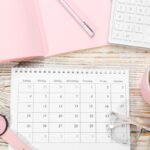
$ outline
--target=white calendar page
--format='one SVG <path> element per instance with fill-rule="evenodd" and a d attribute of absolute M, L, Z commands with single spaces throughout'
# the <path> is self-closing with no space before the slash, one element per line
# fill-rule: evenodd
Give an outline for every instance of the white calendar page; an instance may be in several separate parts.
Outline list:
<path fill-rule="evenodd" d="M 71 69 L 27 68 L 14 68 L 12 71 L 12 85 L 11 108 L 11 128 L 17 132 L 18 136 L 31 145 L 33 149 L 40 150 L 79 150 L 87 149 L 88 150 L 97 150 L 101 149 L 110 150 L 130 150 L 130 146 L 117 143 L 111 139 L 110 131 L 108 130 L 108 126 L 110 123 L 109 112 L 116 111 L 125 115 L 129 116 L 129 98 L 128 71 L 124 70 L 77 70 Z M 129 129 L 122 129 L 118 134 L 122 135 L 122 133 L 129 137 Z"/>

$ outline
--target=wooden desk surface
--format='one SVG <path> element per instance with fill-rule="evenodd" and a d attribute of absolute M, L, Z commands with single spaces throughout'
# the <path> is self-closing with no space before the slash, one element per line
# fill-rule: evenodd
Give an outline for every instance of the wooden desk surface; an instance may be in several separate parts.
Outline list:
<path fill-rule="evenodd" d="M 142 98 L 140 92 L 140 82 L 143 74 L 145 70 L 150 64 L 150 51 L 142 49 L 130 48 L 126 48 L 113 46 L 109 46 L 107 47 L 99 48 L 95 49 L 79 51 L 77 52 L 50 57 L 45 59 L 41 59 L 24 62 L 19 63 L 15 62 L 14 63 L 4 64 L 0 65 L 0 112 L 8 116 L 9 118 L 10 94 L 10 83 L 11 67 L 14 66 L 18 65 L 23 66 L 47 66 L 59 67 L 76 68 L 99 68 L 104 69 L 102 68 L 113 69 L 129 69 L 130 73 L 130 114 L 135 117 L 142 123 L 150 126 L 150 106 L 145 103 Z M 140 145 L 136 146 L 132 146 L 132 150 L 136 149 L 137 150 L 149 150 L 150 148 L 150 144 L 144 146 L 140 144 Z M 0 150 L 7 150 L 7 145 L 2 141 L 4 140 L 0 140 Z M 146 134 L 140 138 L 140 143 L 144 143 L 145 139 L 150 138 L 150 134 Z"/>

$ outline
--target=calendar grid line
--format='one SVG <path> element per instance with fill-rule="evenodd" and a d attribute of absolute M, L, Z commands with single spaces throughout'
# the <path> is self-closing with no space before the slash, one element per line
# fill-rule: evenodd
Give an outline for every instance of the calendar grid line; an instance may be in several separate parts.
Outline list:
<path fill-rule="evenodd" d="M 112 85 L 110 83 L 110 97 L 111 103 L 110 101 L 111 105 L 110 111 L 112 112 L 112 108 L 113 110 L 112 105 L 115 103 L 113 102 L 112 101 Z M 110 124 L 111 122 L 111 118 L 109 122 Z M 110 118 L 110 115 L 109 116 Z M 112 140 L 111 139 L 111 141 L 112 141 Z"/>
<path fill-rule="evenodd" d="M 94 86 L 95 90 L 95 138 L 96 136 L 95 141 L 97 144 L 97 116 L 96 118 L 97 114 L 96 115 L 97 111 L 96 104 L 97 104 L 96 97 L 96 85 Z"/>
<path fill-rule="evenodd" d="M 64 114 L 69 114 L 67 113 L 74 114 L 78 114 L 74 112 L 64 112 Z M 96 112 L 92 111 L 94 112 L 83 112 L 82 114 L 94 113 L 93 114 Z M 59 114 L 61 112 L 49 112 L 52 114 Z M 40 112 L 39 110 L 39 113 L 37 111 L 36 114 L 44 113 L 49 113 L 47 112 Z M 97 114 L 101 114 L 106 113 L 105 111 L 103 112 L 97 112 Z M 21 113 L 25 113 L 23 114 L 28 113 L 32 113 L 30 112 L 18 112 Z M 121 103 L 116 103 L 119 104 L 123 104 Z M 111 111 L 106 112 L 109 113 Z"/>
<path fill-rule="evenodd" d="M 30 85 L 28 84 L 33 85 L 80 85 L 78 84 L 84 85 L 88 85 L 86 84 L 90 85 L 94 85 L 92 84 L 99 85 L 106 85 L 110 84 L 109 82 L 105 82 L 101 83 L 97 82 L 84 82 L 86 81 L 82 80 L 81 81 L 76 83 L 72 82 L 68 82 L 65 80 L 63 80 L 67 82 L 65 83 L 61 83 L 63 82 L 57 83 L 59 82 L 50 83 L 52 82 L 44 83 L 38 83 L 34 82 L 30 83 L 32 82 L 28 83 L 22 83 L 20 82 L 17 84 L 22 85 Z M 121 81 L 123 82 L 118 83 L 120 82 L 112 83 L 111 82 L 111 85 L 115 85 L 113 84 L 118 85 L 125 83 L 126 82 Z M 46 82 L 48 81 L 46 80 L 45 80 Z"/>
<path fill-rule="evenodd" d="M 61 112 L 34 112 L 34 114 L 42 114 L 40 113 L 45 114 L 50 114 L 48 113 L 53 114 L 59 114 Z M 80 112 L 64 112 L 64 113 L 77 114 L 77 113 L 80 114 Z M 93 112 L 82 112 L 82 114 L 86 114 L 95 113 L 95 111 Z M 95 114 L 103 114 L 105 112 L 98 112 Z M 18 113 L 25 114 L 29 112 L 27 112 L 20 112 Z M 32 113 L 31 111 L 30 113 Z M 108 113 L 109 113 L 109 112 L 108 111 Z"/>
<path fill-rule="evenodd" d="M 19 92 L 19 94 L 30 94 L 34 92 Z M 44 94 L 48 92 L 40 92 L 39 91 L 33 93 L 35 94 Z M 62 94 L 64 92 L 55 92 L 47 91 L 50 92 L 53 94 Z M 109 92 L 97 92 L 97 94 L 107 94 Z M 77 93 L 79 92 L 68 92 L 66 93 L 71 94 Z M 120 92 L 114 92 L 114 94 L 120 94 Z M 87 94 L 87 92 L 83 92 L 81 93 L 86 94 Z M 92 92 L 88 92 L 89 93 L 94 93 Z M 124 93 L 123 91 L 122 93 Z M 93 82 L 93 84 L 94 84 L 94 83 Z"/>
<path fill-rule="evenodd" d="M 80 133 L 78 132 L 49 132 L 49 135 L 51 133 Z M 48 132 L 33 132 L 36 133 L 48 133 Z M 32 133 L 30 132 L 17 132 L 20 133 Z M 96 132 L 99 133 L 111 133 L 109 132 Z M 83 133 L 94 133 L 92 132 L 80 132 Z M 116 133 L 120 133 L 122 132 L 118 132 Z"/>
<path fill-rule="evenodd" d="M 82 142 L 81 139 L 81 106 L 80 109 L 80 144 Z M 80 86 L 79 85 L 80 89 L 80 107 L 81 105 L 81 84 L 79 84 Z"/>
<path fill-rule="evenodd" d="M 17 85 L 17 101 L 19 101 L 19 82 Z M 17 106 L 17 111 L 18 112 L 20 111 L 19 110 L 18 103 Z M 18 134 L 18 123 L 16 125 L 17 127 L 17 136 Z M 20 114 L 17 113 L 17 121 L 16 119 L 17 123 L 18 121 L 18 115 Z"/>
<path fill-rule="evenodd" d="M 33 85 L 33 112 L 32 112 L 34 117 L 34 87 Z M 33 133 L 34 135 L 33 130 L 33 125 L 32 127 L 32 143 L 34 141 L 33 138 Z M 34 122 L 34 118 L 33 116 L 32 121 L 32 125 Z"/>
<path fill-rule="evenodd" d="M 51 122 L 46 121 L 48 122 L 42 122 L 43 123 L 47 123 L 51 124 L 56 123 L 62 123 L 66 124 L 69 123 L 67 124 L 72 123 L 79 123 L 80 125 L 80 123 L 79 121 L 75 122 L 76 121 L 67 122 L 61 121 L 55 122 L 49 121 Z M 111 123 L 109 121 L 107 122 L 99 122 L 97 121 L 98 124 Z M 80 122 L 83 123 L 84 124 L 89 123 L 93 123 L 93 122 L 89 122 L 91 121 L 87 122 Z M 42 123 L 40 122 L 35 122 L 35 120 L 33 124 L 35 123 L 39 123 L 37 124 Z M 29 123 L 27 122 L 17 122 L 20 123 Z M 95 124 L 95 120 L 94 123 Z"/>
<path fill-rule="evenodd" d="M 127 97 L 126 92 L 127 92 L 126 89 L 127 91 L 126 86 L 125 84 L 125 92 L 126 102 L 128 102 L 127 99 Z M 127 111 L 128 113 L 127 106 L 126 107 L 126 116 L 128 116 Z M 126 129 L 126 135 L 128 135 L 128 129 L 127 131 L 128 126 Z M 126 105 L 128 104 L 126 103 L 125 105 Z M 128 138 L 130 138 L 129 136 Z"/>
<path fill-rule="evenodd" d="M 110 102 L 105 102 L 101 101 L 103 102 L 97 102 L 97 104 L 102 104 L 109 103 L 110 105 Z M 32 102 L 17 102 L 20 104 L 24 104 L 22 103 L 27 104 L 31 103 L 32 105 Z M 67 104 L 78 103 L 80 102 L 65 102 Z M 63 102 L 51 102 L 54 104 L 65 103 Z M 81 102 L 81 104 L 88 104 L 92 102 L 90 102 Z M 47 102 L 35 102 L 41 104 L 45 103 L 49 103 Z M 119 103 L 123 103 L 121 102 L 113 102 L 115 105 L 115 103 L 118 104 Z M 93 101 L 93 103 L 94 103 L 94 102 Z"/>
<path fill-rule="evenodd" d="M 96 84 L 92 83 L 93 84 L 89 84 L 95 89 L 90 93 L 96 96 L 90 98 L 94 100 L 87 102 L 87 99 L 84 99 L 80 96 L 83 94 L 88 94 L 88 92 L 82 92 L 81 89 L 82 84 L 78 84 L 79 92 L 79 100 L 77 101 L 67 102 L 64 98 L 61 102 L 57 102 L 51 101 L 51 96 L 49 95 L 53 94 L 47 90 L 47 92 L 44 92 L 48 97 L 48 101 L 42 102 L 44 101 L 40 100 L 41 102 L 36 101 L 34 96 L 37 92 L 36 93 L 33 89 L 33 108 L 32 122 L 32 139 L 34 143 L 34 134 L 43 133 L 44 136 L 48 138 L 48 143 L 53 143 L 52 139 L 50 137 L 50 133 L 62 134 L 64 138 L 62 143 L 66 143 L 66 142 L 70 143 L 71 142 L 67 141 L 67 137 L 68 135 L 78 133 L 80 136 L 78 138 L 80 142 L 78 143 L 84 143 L 83 134 L 87 134 L 85 135 L 90 137 L 87 138 L 93 138 L 93 143 L 99 143 L 98 138 L 101 138 L 97 136 L 100 134 L 101 135 L 110 133 L 108 130 L 107 132 L 103 131 L 99 132 L 97 128 L 99 127 L 97 126 L 102 124 L 106 125 L 111 122 L 107 121 L 102 122 L 104 121 L 97 120 L 98 114 L 102 115 L 106 118 L 105 114 L 109 113 L 112 108 L 113 103 L 114 104 L 122 104 L 122 102 L 112 102 L 112 98 L 111 95 L 115 93 L 116 94 L 115 92 L 111 93 L 111 84 L 105 84 L 106 87 L 109 86 L 109 91 L 105 92 L 96 92 Z M 77 125 L 77 132 L 73 131 L 67 132 L 67 130 L 63 132 L 62 128 L 59 132 L 52 132 L 53 127 L 51 128 L 50 124 L 56 124 L 60 125 L 60 129 L 62 125 L 65 130 L 67 124 L 68 124 Z M 78 116 L 79 120 L 75 121 L 71 120 L 69 123 L 69 121 L 65 121 L 65 117 L 61 116 L 66 114 L 75 114 Z M 97 101 L 96 97 L 97 94 L 106 94 L 106 96 L 109 92 L 110 100 L 108 101 Z M 35 115 L 42 115 L 46 114 L 48 118 L 48 121 L 41 120 L 40 122 L 34 120 Z M 65 110 L 65 106 L 69 103 L 68 107 L 71 104 L 77 105 L 78 108 L 75 112 L 74 110 L 68 111 Z M 85 114 L 91 114 L 91 118 L 95 118 L 90 121 L 82 121 L 82 117 L 81 116 Z M 51 115 L 54 117 L 55 114 L 63 114 L 59 117 L 62 117 L 62 120 L 54 121 L 50 120 Z M 84 125 L 91 126 L 91 127 L 93 131 L 91 132 L 87 131 L 85 132 L 80 128 Z M 34 128 L 40 124 L 43 125 L 43 129 L 39 132 L 33 131 L 33 126 L 35 127 Z M 57 107 L 58 107 L 60 111 L 52 111 L 50 105 L 54 105 L 52 104 L 58 104 Z M 37 113 L 35 107 L 37 106 L 34 104 L 42 104 L 38 106 L 44 106 L 43 110 L 42 112 L 39 108 Z M 99 104 L 105 104 L 103 109 L 106 109 L 104 110 L 98 110 L 96 106 Z M 83 111 L 81 106 L 85 105 L 83 104 L 89 104 L 88 108 L 87 106 L 88 111 Z M 68 92 L 65 88 L 65 86 L 63 86 L 63 92 L 59 92 L 65 94 L 63 95 L 69 94 L 74 92 Z M 31 102 L 20 102 L 19 100 L 18 104 L 32 104 Z M 20 112 L 18 109 L 19 114 L 26 114 L 26 113 L 30 114 L 29 110 L 25 112 Z M 17 124 L 27 123 L 29 122 L 25 122 L 17 121 Z M 48 132 L 44 130 L 45 126 L 47 128 Z M 50 88 L 51 84 L 47 84 L 50 86 L 46 88 Z M 44 93 L 42 91 L 41 93 L 37 93 L 39 94 L 43 94 Z M 36 86 L 32 82 L 33 87 Z M 125 92 L 120 92 L 120 94 L 124 93 Z M 29 133 L 27 132 L 20 132 L 23 133 Z M 90 136 L 90 135 L 94 135 L 94 137 Z M 79 127 L 77 124 L 81 125 Z M 41 85 L 43 84 L 40 84 L 41 88 L 42 86 Z M 116 85 L 120 85 L 122 84 L 118 84 Z M 53 129 L 56 130 L 56 128 Z M 61 107 L 59 106 L 62 105 Z M 90 109 L 91 106 L 91 111 Z"/>
<path fill-rule="evenodd" d="M 112 112 L 112 104 L 113 106 L 112 99 L 112 92 L 111 88 L 112 90 L 111 85 L 110 83 L 110 92 L 109 90 L 110 94 L 110 99 L 111 107 L 110 111 Z M 110 121 L 110 123 L 111 123 L 111 122 Z"/>
<path fill-rule="evenodd" d="M 48 94 L 49 104 L 48 111 L 49 109 L 49 113 L 50 112 L 50 94 Z M 48 122 L 50 122 L 50 113 L 49 114 L 48 112 Z M 48 133 L 50 133 L 50 125 L 48 128 Z M 50 142 L 50 138 L 48 134 L 48 142 Z M 50 88 L 50 83 L 49 85 L 49 90 Z"/>
<path fill-rule="evenodd" d="M 65 85 L 63 91 L 64 95 L 66 95 L 66 92 Z M 64 100 L 63 102 L 64 106 L 66 104 Z M 64 143 L 66 143 L 66 139 L 64 138 Z M 64 131 L 63 134 L 65 137 L 65 133 Z M 64 118 L 63 120 L 63 126 L 64 124 Z M 62 112 L 63 112 L 64 115 L 64 108 Z M 65 132 L 65 127 L 64 126 L 64 130 Z M 64 84 L 63 83 L 63 85 L 64 85 Z M 59 133 L 60 133 L 60 132 L 59 131 Z"/>

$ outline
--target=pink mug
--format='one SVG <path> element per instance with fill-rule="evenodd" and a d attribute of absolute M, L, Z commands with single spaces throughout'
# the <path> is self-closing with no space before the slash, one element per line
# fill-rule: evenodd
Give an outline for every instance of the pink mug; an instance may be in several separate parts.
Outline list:
<path fill-rule="evenodd" d="M 149 105 L 150 103 L 150 67 L 149 67 L 144 74 L 141 84 L 141 92 L 144 99 Z"/>

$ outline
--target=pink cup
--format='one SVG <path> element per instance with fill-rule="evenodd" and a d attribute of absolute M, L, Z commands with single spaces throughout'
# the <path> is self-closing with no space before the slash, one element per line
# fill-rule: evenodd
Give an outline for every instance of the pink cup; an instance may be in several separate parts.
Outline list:
<path fill-rule="evenodd" d="M 149 105 L 150 103 L 150 66 L 146 71 L 143 77 L 141 85 L 141 92 L 144 99 Z"/>

